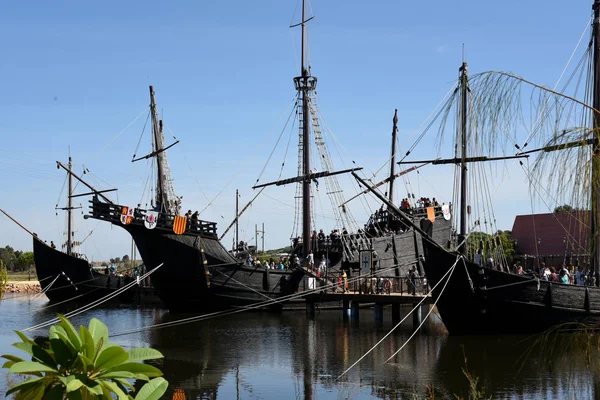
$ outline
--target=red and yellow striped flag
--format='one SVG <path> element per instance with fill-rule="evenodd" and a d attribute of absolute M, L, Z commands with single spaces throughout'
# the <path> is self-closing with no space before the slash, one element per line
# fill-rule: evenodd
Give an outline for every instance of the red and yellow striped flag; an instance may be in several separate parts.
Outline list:
<path fill-rule="evenodd" d="M 433 206 L 429 206 L 431 207 L 427 207 L 427 217 L 432 223 L 435 222 L 435 210 Z"/>
<path fill-rule="evenodd" d="M 174 222 L 173 225 L 173 229 L 174 233 L 178 234 L 182 234 L 186 230 L 187 218 L 183 216 L 175 216 Z"/>

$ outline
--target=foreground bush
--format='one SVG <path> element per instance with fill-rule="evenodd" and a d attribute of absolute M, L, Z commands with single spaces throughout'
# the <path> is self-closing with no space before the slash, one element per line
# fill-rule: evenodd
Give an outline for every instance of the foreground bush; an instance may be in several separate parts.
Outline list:
<path fill-rule="evenodd" d="M 49 331 L 49 342 L 33 341 L 20 332 L 16 331 L 22 341 L 12 345 L 31 356 L 31 362 L 12 355 L 2 355 L 7 360 L 2 367 L 9 369 L 9 373 L 23 375 L 31 378 L 14 386 L 8 391 L 7 395 L 15 393 L 15 400 L 60 399 L 111 399 L 116 397 L 120 400 L 134 399 L 132 395 L 135 391 L 133 384 L 135 380 L 147 381 L 135 396 L 135 400 L 152 400 L 159 399 L 167 389 L 168 383 L 162 376 L 162 372 L 157 368 L 140 361 L 162 358 L 162 354 L 157 350 L 146 348 L 136 348 L 127 351 L 118 345 L 109 343 L 107 326 L 97 319 L 91 319 L 88 328 L 80 326 L 78 332 L 67 318 L 59 314 L 60 323 L 51 327 Z"/>

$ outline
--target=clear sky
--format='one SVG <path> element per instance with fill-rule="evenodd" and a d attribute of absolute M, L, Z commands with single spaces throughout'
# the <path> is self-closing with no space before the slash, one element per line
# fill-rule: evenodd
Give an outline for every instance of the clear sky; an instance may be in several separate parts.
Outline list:
<path fill-rule="evenodd" d="M 148 106 L 148 84 L 154 84 L 162 117 L 181 142 L 168 152 L 177 192 L 184 196 L 183 209 L 202 210 L 201 218 L 218 222 L 221 233 L 234 217 L 235 188 L 239 188 L 243 205 L 253 196 L 253 187 L 283 127 L 287 109 L 295 95 L 292 78 L 299 73 L 299 29 L 288 26 L 299 21 L 300 4 L 296 0 L 218 1 L 60 1 L 0 2 L 0 183 L 0 206 L 44 239 L 58 241 L 64 215 L 54 210 L 66 175 L 55 167 L 55 160 L 66 161 L 69 149 L 76 165 L 85 164 L 97 177 L 119 189 L 118 201 L 134 205 L 141 201 L 147 166 L 130 162 L 142 130 L 145 114 L 116 140 L 110 142 Z M 412 134 L 450 88 L 461 64 L 463 43 L 471 71 L 506 70 L 553 87 L 588 22 L 592 1 L 515 1 L 493 2 L 470 0 L 400 2 L 392 0 L 312 1 L 311 8 L 316 18 L 309 23 L 312 74 L 318 77 L 318 105 L 336 139 L 330 147 L 337 168 L 349 167 L 351 159 L 368 171 L 377 171 L 389 156 L 391 121 L 395 107 L 399 110 L 400 143 L 404 152 Z M 265 223 L 267 249 L 287 245 L 291 233 L 294 188 L 269 188 L 241 219 L 241 239 L 254 241 L 254 225 Z M 91 220 L 83 221 L 78 215 L 79 238 L 94 230 L 82 249 L 92 259 L 101 260 L 129 253 L 130 239 L 124 230 Z M 511 229 L 515 215 L 532 213 L 524 177 L 514 174 L 497 191 L 497 219 L 501 229 Z M 410 180 L 417 195 L 449 199 L 452 176 L 426 169 Z M 0 244 L 30 251 L 31 238 L 5 217 L 0 216 Z M 277 180 L 282 160 L 278 151 L 267 167 L 260 181 Z M 297 149 L 290 148 L 283 177 L 295 175 Z M 369 210 L 357 202 L 353 212 L 361 224 L 366 222 Z M 356 189 L 349 179 L 343 184 L 348 198 Z M 429 153 L 423 146 L 415 158 L 431 158 L 434 145 Z M 148 149 L 148 135 L 144 136 L 138 155 Z M 279 145 L 285 147 L 290 134 L 288 129 Z M 403 197 L 404 187 L 399 185 L 398 196 Z M 94 179 L 102 189 L 110 186 Z M 229 247 L 231 234 L 224 241 Z"/>

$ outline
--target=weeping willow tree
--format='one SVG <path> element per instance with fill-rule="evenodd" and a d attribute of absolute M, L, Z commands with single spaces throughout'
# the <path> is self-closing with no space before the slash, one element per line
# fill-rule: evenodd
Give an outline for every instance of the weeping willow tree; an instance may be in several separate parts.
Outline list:
<path fill-rule="evenodd" d="M 532 202 L 551 212 L 556 207 L 562 204 L 571 204 L 574 210 L 589 210 L 590 187 L 599 183 L 592 181 L 590 144 L 594 143 L 597 132 L 589 128 L 593 108 L 588 105 L 590 90 L 583 90 L 584 100 L 577 98 L 586 74 L 578 69 L 568 78 L 563 91 L 574 85 L 576 94 L 570 95 L 539 85 L 508 72 L 490 71 L 468 77 L 464 63 L 457 84 L 417 143 L 423 139 L 428 131 L 437 125 L 436 147 L 438 154 L 449 147 L 453 150 L 453 158 L 446 158 L 443 163 L 437 160 L 432 164 L 455 164 L 453 201 L 455 216 L 462 198 L 460 187 L 465 184 L 467 200 L 466 215 L 454 219 L 455 224 L 464 219 L 469 232 L 480 232 L 492 235 L 499 231 L 493 206 L 499 186 L 499 182 L 506 178 L 509 170 L 523 170 Z M 583 231 L 589 225 L 584 213 L 572 213 Z M 495 245 L 486 247 L 490 255 L 504 253 L 497 249 L 507 241 L 497 240 Z M 467 246 L 467 251 L 473 256 L 474 246 Z M 571 227 L 564 227 L 567 235 Z M 582 60 L 577 67 L 587 64 Z M 446 143 L 451 136 L 451 147 Z M 504 262 L 508 262 L 510 257 L 504 257 Z M 493 179 L 500 174 L 500 179 Z"/>
<path fill-rule="evenodd" d="M 494 149 L 491 145 L 501 134 L 512 140 L 517 154 L 537 156 L 526 172 L 532 186 L 532 195 L 538 198 L 542 196 L 549 200 L 548 204 L 570 204 L 573 209 L 589 209 L 591 178 L 591 146 L 597 133 L 594 129 L 590 128 L 593 108 L 588 105 L 590 91 L 585 91 L 585 100 L 579 100 L 575 97 L 550 89 L 509 73 L 494 71 L 482 73 L 474 77 L 472 87 L 478 92 L 481 100 L 476 109 L 476 120 L 490 132 L 487 136 L 488 149 Z M 519 144 L 518 132 L 527 134 L 523 142 Z M 575 87 L 579 88 L 582 79 L 578 79 Z M 572 83 L 573 77 L 567 83 Z"/>
<path fill-rule="evenodd" d="M 573 72 L 560 92 L 550 89 L 509 73 L 501 72 L 486 72 L 473 78 L 473 89 L 479 94 L 480 102 L 474 118 L 482 125 L 486 124 L 492 134 L 486 138 L 489 142 L 502 133 L 513 140 L 514 154 L 535 157 L 532 162 L 521 160 L 520 164 L 528 180 L 532 200 L 551 212 L 566 203 L 571 206 L 561 210 L 570 213 L 568 226 L 562 226 L 564 233 L 580 252 L 588 252 L 593 239 L 590 235 L 590 216 L 592 192 L 598 190 L 599 181 L 592 168 L 594 153 L 592 147 L 597 141 L 598 131 L 593 128 L 592 117 L 597 110 L 590 106 L 592 89 L 585 89 L 584 79 L 588 75 L 582 67 Z M 582 60 L 591 57 L 589 48 Z M 572 85 L 574 94 L 565 94 Z M 517 141 L 520 132 L 523 137 L 521 144 Z M 578 66 L 587 65 L 582 61 Z"/>

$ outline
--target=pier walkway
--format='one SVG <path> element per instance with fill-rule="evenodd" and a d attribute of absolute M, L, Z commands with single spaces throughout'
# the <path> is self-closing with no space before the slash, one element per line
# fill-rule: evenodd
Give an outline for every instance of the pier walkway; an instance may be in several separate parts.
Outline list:
<path fill-rule="evenodd" d="M 336 274 L 326 277 L 322 277 L 312 270 L 303 268 L 306 275 L 313 278 L 307 289 L 311 289 L 302 297 L 305 301 L 307 316 L 314 316 L 316 303 L 333 302 L 342 303 L 344 316 L 358 320 L 360 306 L 373 306 L 375 319 L 379 321 L 383 320 L 384 307 L 391 305 L 392 321 L 400 321 L 400 305 L 411 305 L 418 309 L 413 314 L 413 322 L 419 323 L 421 319 L 421 306 L 429 307 L 434 302 L 428 288 L 426 278 L 389 277 L 355 276 L 347 280 L 348 284 L 345 291 L 343 287 L 343 283 Z"/>

